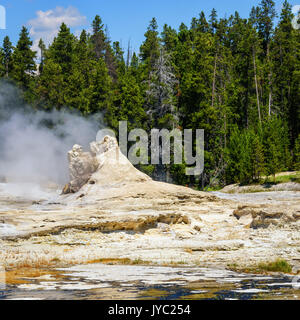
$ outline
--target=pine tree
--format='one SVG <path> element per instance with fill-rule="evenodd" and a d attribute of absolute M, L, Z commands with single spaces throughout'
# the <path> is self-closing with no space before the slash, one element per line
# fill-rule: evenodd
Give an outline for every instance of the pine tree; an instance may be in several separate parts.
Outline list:
<path fill-rule="evenodd" d="M 155 18 L 154 17 L 151 21 L 147 31 L 145 34 L 145 38 L 146 38 L 140 49 L 140 55 L 141 59 L 144 63 L 146 65 L 147 71 L 147 75 L 149 75 L 157 60 L 159 56 L 160 44 L 160 40 L 158 36 L 158 26 Z"/>
<path fill-rule="evenodd" d="M 200 32 L 204 33 L 209 32 L 210 29 L 209 24 L 207 21 L 207 20 L 203 11 L 200 12 L 202 13 L 200 13 L 198 22 L 197 31 Z"/>
<path fill-rule="evenodd" d="M 43 71 L 45 57 L 46 51 L 46 46 L 42 39 L 40 39 L 39 42 L 38 46 L 39 46 L 41 56 L 40 57 L 39 73 L 42 73 Z"/>
<path fill-rule="evenodd" d="M 294 65 L 294 69 L 291 84 L 291 92 L 290 99 L 291 101 L 290 106 L 291 106 L 290 110 L 289 125 L 292 129 L 291 143 L 293 144 L 296 139 L 300 133 L 300 89 L 299 91 L 300 83 L 300 29 L 296 30 L 293 30 L 293 35 L 295 47 L 294 48 L 295 56 Z M 298 12 L 298 24 L 300 24 L 300 16 Z"/>
<path fill-rule="evenodd" d="M 47 52 L 47 59 L 52 59 L 55 63 L 59 64 L 66 79 L 72 70 L 73 54 L 75 46 L 75 37 L 71 34 L 70 30 L 65 23 L 62 23 L 58 34 L 49 48 Z"/>
<path fill-rule="evenodd" d="M 12 69 L 12 57 L 13 49 L 12 44 L 8 36 L 6 36 L 3 41 L 3 65 L 4 63 L 5 76 L 8 77 Z"/>
<path fill-rule="evenodd" d="M 104 61 L 101 57 L 96 63 L 94 68 L 91 74 L 91 84 L 89 88 L 89 100 L 88 113 L 107 112 L 111 106 L 112 103 L 111 98 L 111 78 L 109 77 L 108 70 Z"/>
<path fill-rule="evenodd" d="M 95 64 L 93 59 L 93 54 L 92 49 L 89 45 L 89 41 L 88 36 L 84 29 L 81 33 L 79 40 L 75 43 L 74 50 L 72 58 L 72 67 L 71 72 L 69 76 L 66 88 L 66 92 L 65 97 L 66 105 L 73 109 L 77 109 L 84 114 L 89 114 L 89 108 L 88 89 L 90 85 L 90 74 L 93 69 Z"/>
<path fill-rule="evenodd" d="M 38 79 L 37 86 L 35 90 L 37 98 L 36 104 L 43 109 L 50 110 L 55 107 L 55 108 L 60 109 L 65 105 L 65 86 L 64 75 L 61 66 L 52 59 L 47 59 L 44 65 L 42 73 Z"/>
<path fill-rule="evenodd" d="M 113 124 L 113 118 L 115 118 L 115 124 L 114 128 L 117 129 L 118 127 L 118 121 L 128 121 L 128 126 L 129 130 L 138 128 L 142 128 L 147 129 L 146 126 L 147 116 L 144 107 L 144 99 L 142 91 L 133 71 L 132 73 L 130 68 L 125 74 L 120 77 L 118 87 L 118 93 L 115 97 L 114 103 L 115 107 L 115 114 L 109 114 L 110 119 L 109 122 Z"/>
<path fill-rule="evenodd" d="M 36 70 L 35 57 L 36 59 L 36 52 L 31 51 L 32 42 L 29 37 L 29 33 L 26 27 L 23 27 L 16 47 L 13 53 L 12 57 L 13 63 L 12 78 L 25 90 L 30 89 L 33 83 L 33 76 Z"/>
<path fill-rule="evenodd" d="M 43 63 L 43 70 L 38 80 L 36 91 L 39 97 L 37 103 L 42 108 L 50 109 L 54 107 L 60 109 L 65 106 L 70 102 L 70 91 L 73 95 L 75 92 L 80 92 L 80 88 L 70 89 L 73 83 L 73 79 L 71 79 L 73 68 L 76 39 L 73 34 L 71 34 L 70 29 L 62 22 L 58 35 L 45 53 L 45 57 Z"/>
<path fill-rule="evenodd" d="M 274 69 L 272 61 L 270 57 L 270 49 L 272 41 L 272 37 L 274 29 L 274 19 L 276 16 L 275 5 L 274 1 L 270 0 L 262 0 L 258 8 L 257 14 L 258 32 L 259 36 L 262 41 L 263 54 L 260 58 L 263 63 L 264 68 L 264 81 L 265 85 L 262 87 L 263 93 L 262 101 L 266 109 L 265 113 L 267 113 L 269 117 L 271 116 L 273 104 L 273 75 Z"/>
<path fill-rule="evenodd" d="M 74 51 L 74 60 L 78 60 L 75 62 L 79 63 L 82 62 L 86 63 L 88 61 L 92 59 L 92 51 L 89 45 L 89 39 L 86 30 L 82 30 L 81 35 L 80 33 L 79 41 L 75 44 Z"/>
<path fill-rule="evenodd" d="M 249 130 L 244 130 L 241 136 L 240 147 L 240 151 L 239 172 L 239 182 L 243 184 L 248 184 L 252 181 L 253 177 L 254 170 L 253 161 L 253 154 L 252 149 L 254 136 L 253 131 Z"/>
<path fill-rule="evenodd" d="M 257 20 L 258 26 L 258 30 L 260 37 L 263 41 L 262 44 L 265 56 L 269 55 L 269 47 L 271 40 L 273 31 L 274 23 L 274 19 L 276 16 L 275 5 L 274 1 L 270 0 L 261 0 L 261 2 L 258 8 L 257 14 L 258 22 Z"/>
<path fill-rule="evenodd" d="M 5 58 L 3 48 L 0 48 L 0 76 L 1 78 L 5 76 L 6 72 L 5 67 L 5 61 L 4 56 Z"/>
<path fill-rule="evenodd" d="M 279 23 L 275 31 L 274 40 L 274 45 L 273 43 L 271 54 L 274 61 L 274 69 L 277 71 L 274 78 L 274 103 L 277 107 L 276 112 L 289 123 L 290 133 L 294 139 L 297 137 L 295 120 L 297 119 L 297 112 L 294 103 L 292 103 L 291 94 L 293 79 L 296 79 L 294 72 L 297 63 L 295 58 L 297 47 L 296 40 L 292 26 L 292 20 L 293 16 L 290 4 L 285 0 L 283 7 Z"/>
<path fill-rule="evenodd" d="M 139 59 L 135 52 L 134 52 L 132 56 L 131 62 L 130 65 L 132 68 L 136 70 L 138 68 L 139 64 Z"/>
<path fill-rule="evenodd" d="M 111 41 L 108 34 L 108 29 L 106 29 L 106 33 L 105 52 L 105 62 L 108 69 L 109 74 L 113 81 L 114 82 L 116 82 L 118 77 L 117 70 L 117 63 L 113 48 L 111 45 Z"/>
<path fill-rule="evenodd" d="M 251 158 L 253 170 L 252 176 L 252 180 L 257 181 L 259 181 L 261 177 L 265 170 L 265 166 L 264 161 L 265 163 L 263 145 L 261 139 L 261 135 L 257 134 L 254 133 L 252 141 L 252 160 Z"/>
<path fill-rule="evenodd" d="M 124 75 L 126 70 L 126 66 L 124 58 L 124 52 L 121 47 L 119 42 L 118 41 L 113 43 L 113 50 L 115 58 L 116 63 L 116 71 L 118 75 Z"/>
<path fill-rule="evenodd" d="M 102 22 L 102 20 L 99 15 L 96 15 L 95 19 L 93 21 L 92 26 L 93 32 L 91 37 L 91 41 L 93 45 L 95 54 L 95 57 L 97 60 L 104 57 L 105 55 L 106 43 L 106 39 L 105 35 L 104 26 Z"/>
<path fill-rule="evenodd" d="M 163 28 L 163 31 L 161 35 L 162 37 L 162 43 L 165 50 L 169 53 L 171 53 L 175 51 L 178 43 L 178 38 L 176 30 L 165 24 Z"/>
<path fill-rule="evenodd" d="M 253 181 L 259 181 L 261 177 L 265 170 L 264 163 L 264 154 L 263 145 L 261 141 L 261 136 L 255 132 L 253 128 L 240 131 L 235 127 L 232 132 L 228 147 L 226 150 L 226 160 L 228 165 L 226 170 L 226 174 L 227 182 L 238 182 L 243 184 L 247 184 Z"/>
<path fill-rule="evenodd" d="M 264 152 L 266 167 L 266 171 L 267 175 L 273 175 L 275 183 L 275 177 L 277 173 L 283 170 L 287 170 L 290 166 L 291 156 L 289 150 L 289 144 L 287 127 L 285 123 L 279 117 L 273 116 L 268 119 L 264 124 L 263 131 L 263 136 Z"/>
<path fill-rule="evenodd" d="M 227 183 L 236 183 L 240 181 L 240 170 L 239 165 L 241 157 L 241 133 L 237 126 L 234 126 L 231 131 L 230 139 L 227 147 L 225 150 L 225 159 L 227 164 L 226 171 L 226 179 Z"/>
<path fill-rule="evenodd" d="M 294 169 L 300 171 L 300 133 L 299 135 L 295 142 L 294 155 Z"/>
<path fill-rule="evenodd" d="M 215 8 L 213 8 L 210 15 L 210 19 L 209 21 L 211 32 L 214 34 L 216 30 L 217 26 L 217 12 Z"/>

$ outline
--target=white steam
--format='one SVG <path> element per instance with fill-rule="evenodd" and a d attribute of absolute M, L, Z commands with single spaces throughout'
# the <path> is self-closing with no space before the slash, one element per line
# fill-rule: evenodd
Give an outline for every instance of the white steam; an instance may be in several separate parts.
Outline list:
<path fill-rule="evenodd" d="M 10 182 L 31 183 L 42 184 L 52 182 L 62 185 L 69 181 L 67 153 L 75 143 L 87 147 L 91 141 L 94 141 L 101 124 L 99 116 L 97 120 L 93 118 L 88 119 L 81 116 L 64 111 L 53 111 L 49 112 L 39 111 L 33 111 L 29 108 L 22 106 L 15 98 L 18 93 L 11 85 L 1 83 L 0 93 L 0 176 Z"/>

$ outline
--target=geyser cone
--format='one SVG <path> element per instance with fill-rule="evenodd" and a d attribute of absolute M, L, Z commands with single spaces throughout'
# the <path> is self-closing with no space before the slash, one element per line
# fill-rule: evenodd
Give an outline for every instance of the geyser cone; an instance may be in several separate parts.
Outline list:
<path fill-rule="evenodd" d="M 152 202 L 167 198 L 170 203 L 178 201 L 178 199 L 203 198 L 209 199 L 214 197 L 204 193 L 199 192 L 180 186 L 159 182 L 153 181 L 150 177 L 136 169 L 122 153 L 115 138 L 107 136 L 100 142 L 94 142 L 90 144 L 91 151 L 87 153 L 83 152 L 81 147 L 76 144 L 69 153 L 69 165 L 71 181 L 65 188 L 63 194 L 74 193 L 66 197 L 62 200 L 70 204 L 79 205 L 78 200 L 83 205 L 100 203 L 104 205 L 103 200 L 114 199 L 128 205 L 131 208 L 138 208 L 149 207 L 146 200 Z"/>
<path fill-rule="evenodd" d="M 152 179 L 136 169 L 122 153 L 115 138 L 107 136 L 100 142 L 94 142 L 90 144 L 91 152 L 83 152 L 82 147 L 77 145 L 76 144 L 68 154 L 70 176 L 72 181 L 65 187 L 63 194 L 90 191 L 99 187 L 120 187 L 121 184 L 133 182 L 144 182 L 149 181 Z"/>

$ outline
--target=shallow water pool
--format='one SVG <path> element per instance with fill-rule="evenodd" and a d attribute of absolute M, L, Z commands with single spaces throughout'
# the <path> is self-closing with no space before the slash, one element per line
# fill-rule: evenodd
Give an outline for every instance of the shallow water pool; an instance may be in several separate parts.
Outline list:
<path fill-rule="evenodd" d="M 162 300 L 177 300 L 181 299 L 194 300 L 241 300 L 264 299 L 300 299 L 300 282 L 298 278 L 287 275 L 266 276 L 258 275 L 242 274 L 226 270 L 207 268 L 187 268 L 147 266 L 135 266 L 95 264 L 91 265 L 81 265 L 69 268 L 59 269 L 39 277 L 20 277 L 19 283 L 9 284 L 1 291 L 0 299 L 37 300 L 53 300 L 57 299 L 64 300 L 143 300 L 147 299 Z"/>

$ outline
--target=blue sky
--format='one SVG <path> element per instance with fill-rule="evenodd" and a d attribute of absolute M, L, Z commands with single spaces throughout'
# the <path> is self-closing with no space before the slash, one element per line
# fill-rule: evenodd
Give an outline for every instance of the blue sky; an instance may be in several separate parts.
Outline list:
<path fill-rule="evenodd" d="M 156 17 L 160 28 L 166 23 L 177 29 L 181 22 L 190 25 L 192 17 L 197 17 L 202 9 L 208 16 L 212 8 L 216 8 L 220 17 L 228 16 L 236 11 L 238 11 L 242 17 L 248 17 L 251 7 L 258 4 L 261 0 L 253 0 L 249 1 L 239 0 L 126 0 L 54 0 L 50 1 L 40 0 L 0 0 L 0 4 L 6 8 L 6 30 L 0 30 L 0 40 L 1 44 L 4 36 L 8 34 L 15 45 L 22 25 L 28 26 L 32 38 L 36 43 L 41 36 L 47 41 L 51 41 L 63 19 L 71 28 L 73 32 L 78 33 L 84 28 L 89 29 L 92 21 L 96 14 L 100 15 L 103 21 L 108 27 L 109 33 L 112 41 L 120 41 L 125 49 L 129 40 L 131 40 L 132 47 L 137 51 L 144 38 L 144 34 L 152 17 Z M 276 8 L 279 13 L 284 0 L 276 0 Z M 300 4 L 300 0 L 289 0 L 292 5 Z"/>

